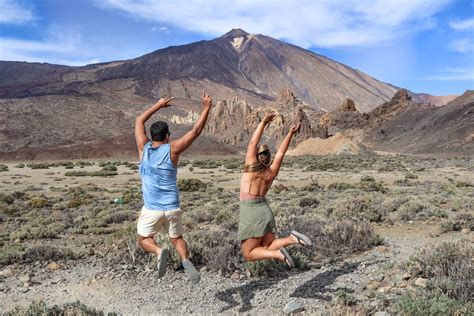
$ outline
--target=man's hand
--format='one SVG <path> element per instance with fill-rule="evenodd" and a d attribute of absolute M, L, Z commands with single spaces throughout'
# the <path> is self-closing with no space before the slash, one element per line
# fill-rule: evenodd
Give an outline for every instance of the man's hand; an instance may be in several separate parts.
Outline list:
<path fill-rule="evenodd" d="M 289 132 L 294 135 L 295 133 L 299 132 L 301 125 L 301 121 L 296 124 L 297 123 L 295 123 L 291 125 L 290 130 Z"/>
<path fill-rule="evenodd" d="M 275 112 L 272 112 L 268 114 L 263 118 L 262 122 L 266 125 L 268 124 L 275 118 L 276 114 Z"/>
<path fill-rule="evenodd" d="M 209 95 L 204 91 L 203 92 L 203 96 L 202 94 L 203 102 L 203 106 L 206 107 L 210 108 L 212 106 L 212 102 L 213 100 L 211 96 Z"/>
<path fill-rule="evenodd" d="M 159 108 L 163 108 L 168 107 L 172 104 L 169 103 L 175 98 L 173 97 L 169 98 L 160 98 L 158 102 L 155 105 L 159 107 Z"/>

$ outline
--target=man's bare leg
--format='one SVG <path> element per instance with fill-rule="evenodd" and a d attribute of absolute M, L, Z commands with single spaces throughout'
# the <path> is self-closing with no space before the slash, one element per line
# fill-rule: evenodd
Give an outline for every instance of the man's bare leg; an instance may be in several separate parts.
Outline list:
<path fill-rule="evenodd" d="M 185 240 L 181 236 L 176 238 L 171 238 L 171 240 L 178 254 L 182 261 L 182 265 L 191 282 L 195 284 L 197 284 L 200 280 L 200 276 L 199 272 L 195 269 L 194 265 L 188 259 L 189 256 L 187 244 Z"/>
<path fill-rule="evenodd" d="M 176 238 L 170 238 L 178 254 L 182 261 L 187 260 L 189 255 L 188 253 L 188 249 L 186 241 L 181 237 L 183 236 L 180 236 Z"/>
<path fill-rule="evenodd" d="M 156 243 L 153 236 L 147 237 L 145 237 L 138 235 L 137 240 L 140 247 L 145 251 L 149 253 L 152 253 L 158 256 L 160 254 L 161 250 L 161 249 Z"/>

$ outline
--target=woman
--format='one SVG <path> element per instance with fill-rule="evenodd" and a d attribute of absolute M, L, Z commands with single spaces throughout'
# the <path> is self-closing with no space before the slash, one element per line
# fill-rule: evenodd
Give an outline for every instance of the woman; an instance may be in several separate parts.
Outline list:
<path fill-rule="evenodd" d="M 275 238 L 275 222 L 273 214 L 266 201 L 265 197 L 280 169 L 282 161 L 294 134 L 299 131 L 301 123 L 292 125 L 287 135 L 280 146 L 272 163 L 271 156 L 268 146 L 264 145 L 257 147 L 265 127 L 274 119 L 276 113 L 270 113 L 260 122 L 251 139 L 247 149 L 243 174 L 240 189 L 240 204 L 238 238 L 242 241 L 241 248 L 244 258 L 248 261 L 255 261 L 269 259 L 276 259 L 284 262 L 290 267 L 294 267 L 293 260 L 284 247 L 293 244 L 311 245 L 310 238 L 293 230 L 286 238 Z"/>

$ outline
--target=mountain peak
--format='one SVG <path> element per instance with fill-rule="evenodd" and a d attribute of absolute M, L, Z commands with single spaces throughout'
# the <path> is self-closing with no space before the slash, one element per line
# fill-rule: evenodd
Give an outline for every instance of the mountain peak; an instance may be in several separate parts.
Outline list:
<path fill-rule="evenodd" d="M 243 30 L 239 28 L 235 29 L 233 29 L 221 36 L 221 38 L 237 37 L 242 36 L 246 36 L 250 34 L 248 33 Z"/>

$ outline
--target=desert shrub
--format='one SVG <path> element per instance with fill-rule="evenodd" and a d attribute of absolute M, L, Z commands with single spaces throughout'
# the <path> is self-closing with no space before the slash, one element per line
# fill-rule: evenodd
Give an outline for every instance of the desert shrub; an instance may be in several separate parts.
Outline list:
<path fill-rule="evenodd" d="M 230 159 L 225 159 L 221 161 L 221 164 L 227 169 L 234 170 L 243 168 L 243 163 L 241 159 L 233 158 L 228 158 Z"/>
<path fill-rule="evenodd" d="M 29 163 L 31 164 L 27 164 L 27 168 L 28 167 L 32 169 L 49 169 L 50 165 L 51 164 L 45 163 Z"/>
<path fill-rule="evenodd" d="M 445 233 L 451 231 L 460 231 L 462 228 L 463 227 L 459 224 L 461 223 L 451 221 L 441 222 L 440 227 L 441 231 Z"/>
<path fill-rule="evenodd" d="M 91 203 L 92 201 L 93 200 L 89 197 L 85 196 L 86 197 L 74 197 L 68 201 L 67 206 L 69 208 L 75 208 L 79 207 L 83 205 L 87 205 Z"/>
<path fill-rule="evenodd" d="M 440 224 L 440 228 L 442 232 L 456 231 L 460 231 L 461 229 L 466 228 L 470 230 L 474 230 L 474 216 L 471 216 L 473 215 L 466 213 L 462 213 L 464 214 L 458 214 L 455 218 L 455 219 L 444 222 Z"/>
<path fill-rule="evenodd" d="M 336 170 L 338 169 L 335 163 L 330 161 L 318 161 L 314 162 L 308 166 L 307 166 L 305 170 L 308 171 L 326 171 L 331 169 Z"/>
<path fill-rule="evenodd" d="M 2 246 L 2 251 L 0 251 L 0 266 L 7 265 L 20 262 L 21 260 L 22 255 L 26 249 L 25 245 L 19 244 L 9 244 L 11 245 L 6 245 Z"/>
<path fill-rule="evenodd" d="M 379 194 L 373 193 L 368 193 L 366 194 L 361 194 L 354 196 L 347 196 L 341 200 L 337 200 L 333 205 L 333 207 L 328 209 L 329 215 L 337 219 L 367 220 L 373 222 L 379 222 L 384 220 L 386 211 L 381 206 L 384 199 Z"/>
<path fill-rule="evenodd" d="M 361 177 L 360 181 L 363 182 L 376 182 L 375 178 L 371 176 L 365 175 Z"/>
<path fill-rule="evenodd" d="M 102 167 L 102 171 L 110 171 L 112 172 L 117 171 L 117 167 L 115 165 L 111 164 L 108 164 Z"/>
<path fill-rule="evenodd" d="M 300 189 L 303 191 L 311 192 L 318 191 L 323 191 L 324 189 L 324 185 L 319 184 L 317 180 L 315 180 L 312 176 L 311 178 L 311 182 L 307 185 Z"/>
<path fill-rule="evenodd" d="M 81 161 L 79 161 L 75 163 L 75 165 L 81 167 L 87 166 L 91 166 L 94 164 L 90 162 Z"/>
<path fill-rule="evenodd" d="M 9 170 L 8 166 L 4 165 L 5 164 L 0 164 L 0 172 L 4 172 L 9 171 Z"/>
<path fill-rule="evenodd" d="M 283 191 L 287 191 L 289 190 L 288 187 L 282 184 L 277 184 L 272 186 L 272 191 L 277 194 L 281 193 Z"/>
<path fill-rule="evenodd" d="M 445 294 L 438 292 L 433 293 L 425 291 L 418 291 L 414 293 L 406 293 L 396 302 L 397 310 L 400 315 L 431 315 L 435 316 L 456 315 L 469 315 L 473 308 L 472 303 L 465 303 L 449 298 Z"/>
<path fill-rule="evenodd" d="M 328 184 L 328 189 L 333 190 L 337 190 L 341 191 L 351 189 L 355 189 L 356 187 L 355 185 L 347 183 L 342 183 L 337 182 L 333 183 L 332 182 L 329 186 Z"/>
<path fill-rule="evenodd" d="M 29 206 L 33 208 L 43 208 L 51 205 L 47 198 L 43 197 L 37 197 L 39 198 L 34 198 L 29 201 Z"/>
<path fill-rule="evenodd" d="M 124 211 L 117 211 L 105 217 L 105 222 L 109 224 L 113 223 L 118 224 L 122 223 L 126 221 L 134 221 L 137 217 L 138 216 L 134 213 L 136 212 Z"/>
<path fill-rule="evenodd" d="M 9 194 L 1 193 L 0 191 L 0 202 L 3 203 L 7 204 L 11 204 L 13 203 L 15 199 Z"/>
<path fill-rule="evenodd" d="M 304 198 L 300 200 L 299 206 L 302 207 L 317 207 L 320 203 L 320 201 L 314 198 Z"/>
<path fill-rule="evenodd" d="M 470 187 L 474 187 L 474 184 L 471 183 L 466 181 L 458 181 L 460 182 L 456 182 L 456 187 L 461 188 Z"/>
<path fill-rule="evenodd" d="M 273 277 L 276 273 L 280 273 L 287 269 L 284 264 L 279 262 L 275 260 L 262 260 L 264 261 L 245 262 L 245 268 L 249 271 L 251 276 L 256 277 Z"/>
<path fill-rule="evenodd" d="M 312 249 L 306 247 L 302 248 L 297 248 L 297 250 L 311 256 L 315 253 L 326 258 L 334 258 L 360 251 L 363 251 L 381 243 L 382 239 L 375 233 L 372 227 L 369 223 L 365 222 L 344 220 L 340 221 L 322 221 L 316 218 L 305 216 L 293 216 L 282 219 L 280 222 L 281 231 L 288 232 L 294 230 L 306 234 L 311 239 L 313 244 Z"/>
<path fill-rule="evenodd" d="M 122 195 L 122 199 L 124 204 L 130 203 L 134 201 L 141 201 L 142 197 L 141 190 L 137 188 L 129 188 L 129 189 L 125 191 Z"/>
<path fill-rule="evenodd" d="M 99 171 L 95 171 L 91 172 L 83 171 L 69 171 L 64 174 L 66 176 L 74 177 L 93 176 L 105 177 L 116 176 L 118 173 L 115 171 L 106 171 L 103 170 Z"/>
<path fill-rule="evenodd" d="M 458 197 L 454 198 L 451 204 L 451 210 L 457 212 L 461 212 L 465 211 L 466 212 L 470 211 L 474 209 L 474 199 L 470 197 L 466 196 L 460 196 L 462 197 Z"/>
<path fill-rule="evenodd" d="M 14 166 L 17 168 L 24 168 L 25 166 L 25 164 L 21 163 L 18 164 Z"/>
<path fill-rule="evenodd" d="M 384 202 L 382 204 L 382 208 L 389 212 L 394 212 L 398 210 L 401 205 L 402 205 L 409 200 L 409 198 L 404 196 L 400 196 L 400 197 L 391 198 L 384 200 Z"/>
<path fill-rule="evenodd" d="M 405 179 L 418 179 L 418 176 L 415 174 L 411 173 L 407 173 L 406 175 L 405 173 Z"/>
<path fill-rule="evenodd" d="M 80 315 L 97 316 L 101 316 L 105 315 L 104 312 L 87 306 L 83 304 L 78 301 L 73 303 L 68 303 L 64 305 L 60 306 L 56 305 L 48 307 L 45 302 L 41 301 L 34 301 L 28 306 L 23 307 L 17 306 L 12 310 L 4 313 L 5 316 L 22 315 L 49 315 L 53 316 L 66 315 Z M 113 312 L 106 315 L 118 315 Z"/>
<path fill-rule="evenodd" d="M 421 199 L 416 197 L 407 201 L 399 207 L 399 217 L 401 220 L 405 220 L 426 219 L 433 216 L 438 217 L 447 217 L 447 213 L 444 211 L 439 209 L 427 201 Z"/>
<path fill-rule="evenodd" d="M 432 291 L 440 291 L 450 298 L 465 301 L 472 301 L 474 298 L 474 263 L 471 258 L 474 258 L 474 249 L 472 245 L 467 242 L 460 242 L 456 243 L 450 242 L 444 242 L 438 246 L 422 250 L 419 254 L 412 257 L 406 264 L 407 270 L 414 276 L 421 276 L 429 279 L 428 285 L 428 289 Z"/>
<path fill-rule="evenodd" d="M 202 181 L 198 179 L 178 179 L 177 183 L 178 185 L 179 190 L 185 192 L 190 192 L 204 190 L 207 188 L 207 183 Z"/>
<path fill-rule="evenodd" d="M 356 304 L 358 302 L 357 301 L 353 295 L 343 290 L 337 290 L 335 293 L 335 295 L 337 303 L 343 306 L 352 306 Z"/>
<path fill-rule="evenodd" d="M 203 169 L 215 169 L 222 165 L 221 164 L 219 161 L 218 161 L 210 159 L 206 160 L 196 160 L 192 161 L 192 167 L 197 167 Z"/>
<path fill-rule="evenodd" d="M 36 246 L 33 246 L 27 249 L 21 256 L 21 262 L 49 261 L 55 261 L 67 259 L 76 259 L 77 255 L 69 248 L 62 248 L 54 246 L 44 245 L 40 245 Z"/>
<path fill-rule="evenodd" d="M 190 161 L 186 159 L 180 159 L 178 163 L 178 167 L 184 167 L 190 163 Z"/>

